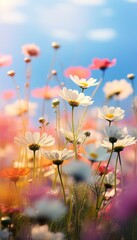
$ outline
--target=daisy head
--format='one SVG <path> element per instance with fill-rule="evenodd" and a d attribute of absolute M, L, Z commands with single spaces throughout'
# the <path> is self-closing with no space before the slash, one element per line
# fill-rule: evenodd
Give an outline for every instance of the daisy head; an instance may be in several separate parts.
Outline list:
<path fill-rule="evenodd" d="M 87 145 L 85 149 L 86 150 L 86 154 L 88 159 L 93 162 L 106 161 L 108 157 L 108 153 L 107 153 L 106 149 L 105 149 L 102 147 L 101 146 L 97 147 L 95 145 L 91 144 L 89 145 Z"/>
<path fill-rule="evenodd" d="M 111 107 L 103 106 L 103 108 L 102 109 L 98 109 L 98 118 L 104 119 L 110 122 L 114 121 L 118 121 L 124 118 L 124 115 L 125 111 L 119 107 Z"/>
<path fill-rule="evenodd" d="M 130 83 L 129 83 L 124 79 L 120 79 L 122 80 L 114 80 L 111 82 L 107 82 L 104 87 L 103 90 L 107 99 L 111 99 L 113 97 L 118 100 L 122 100 L 126 98 L 133 93 L 133 89 Z"/>
<path fill-rule="evenodd" d="M 64 136 L 67 142 L 74 143 L 74 135 L 72 131 L 69 131 L 61 128 L 60 130 L 61 132 Z M 77 132 L 79 133 L 75 133 L 75 140 L 77 144 L 81 144 L 84 143 L 87 137 L 85 133 L 86 132 Z"/>
<path fill-rule="evenodd" d="M 89 164 L 86 163 L 81 161 L 73 160 L 75 161 L 72 161 L 68 164 L 63 166 L 63 172 L 67 175 L 71 177 L 77 182 L 90 182 L 91 180 L 91 170 Z"/>
<path fill-rule="evenodd" d="M 70 75 L 70 79 L 76 84 L 83 89 L 86 89 L 92 86 L 94 86 L 98 85 L 98 82 L 96 82 L 97 80 L 93 78 L 90 78 L 86 80 L 86 78 L 79 78 L 78 76 L 74 75 L 75 76 Z"/>
<path fill-rule="evenodd" d="M 113 126 L 107 126 L 105 130 L 105 132 L 106 136 L 110 139 L 109 140 L 112 144 L 114 143 L 119 139 L 125 139 L 123 138 L 127 137 L 127 130 L 126 126 L 124 129 L 122 129 L 116 126 L 112 125 Z"/>
<path fill-rule="evenodd" d="M 122 139 L 118 139 L 114 144 L 113 146 L 114 152 L 119 152 L 123 151 L 123 149 L 127 146 L 131 146 L 129 145 L 135 144 L 136 141 L 135 138 L 128 135 L 126 137 Z M 103 143 L 101 145 L 109 150 L 113 149 L 112 148 L 112 144 L 109 140 L 109 138 L 105 138 L 103 141 Z"/>
<path fill-rule="evenodd" d="M 65 87 L 61 90 L 60 91 L 59 93 L 60 97 L 61 97 L 68 102 L 70 106 L 74 107 L 78 107 L 79 105 L 84 106 L 88 106 L 92 104 L 93 102 L 90 96 L 85 96 L 84 93 L 80 93 L 76 90 L 68 89 Z"/>
<path fill-rule="evenodd" d="M 106 189 L 110 189 L 114 187 L 115 185 L 115 180 L 117 185 L 118 183 L 119 185 L 120 180 L 116 177 L 116 181 L 115 178 L 115 174 L 112 172 L 108 172 L 110 173 L 106 174 L 103 181 Z"/>
<path fill-rule="evenodd" d="M 48 135 L 45 133 L 43 133 L 40 137 L 40 133 L 38 132 L 30 133 L 32 132 L 26 132 L 25 135 L 20 135 L 19 137 L 15 137 L 14 140 L 15 143 L 21 146 L 28 147 L 30 150 L 35 151 L 39 150 L 41 148 L 53 145 L 55 143 L 55 139 L 50 135 Z"/>
<path fill-rule="evenodd" d="M 53 164 L 57 165 L 61 165 L 63 162 L 63 161 L 68 159 L 74 156 L 74 152 L 71 150 L 64 149 L 62 150 L 57 150 L 47 151 L 43 151 L 43 156 L 44 156 L 48 159 L 53 161 Z"/>

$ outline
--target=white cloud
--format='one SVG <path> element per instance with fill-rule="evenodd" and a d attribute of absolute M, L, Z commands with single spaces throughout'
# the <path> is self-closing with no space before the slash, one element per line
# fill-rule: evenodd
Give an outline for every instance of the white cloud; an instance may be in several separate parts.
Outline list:
<path fill-rule="evenodd" d="M 104 5 L 106 2 L 106 0 L 70 0 L 71 2 L 79 5 L 88 5 L 97 6 Z"/>
<path fill-rule="evenodd" d="M 67 3 L 54 4 L 53 6 L 49 6 L 45 5 L 46 6 L 40 6 L 36 8 L 34 14 L 39 17 L 36 17 L 35 20 L 41 30 L 52 36 L 55 35 L 61 38 L 66 38 L 69 40 L 71 40 L 79 37 L 84 36 L 84 35 L 88 28 L 89 22 L 89 16 L 87 16 L 87 12 L 82 10 L 84 9 L 76 5 L 67 2 Z M 65 30 L 65 35 L 64 33 Z M 64 36 L 66 35 L 67 37 Z"/>
<path fill-rule="evenodd" d="M 52 31 L 51 34 L 55 39 L 60 39 L 70 41 L 76 40 L 77 38 L 76 34 L 72 32 L 65 29 L 56 29 Z"/>
<path fill-rule="evenodd" d="M 20 24 L 25 22 L 26 21 L 26 17 L 21 11 L 20 9 L 19 11 L 19 8 L 25 6 L 27 4 L 27 0 L 1 0 L 0 3 L 0 21 L 1 23 L 10 24 Z"/>
<path fill-rule="evenodd" d="M 99 41 L 109 41 L 113 39 L 117 36 L 117 34 L 115 30 L 111 28 L 105 28 L 103 29 L 98 29 L 92 30 L 88 32 L 87 37 L 92 40 Z"/>

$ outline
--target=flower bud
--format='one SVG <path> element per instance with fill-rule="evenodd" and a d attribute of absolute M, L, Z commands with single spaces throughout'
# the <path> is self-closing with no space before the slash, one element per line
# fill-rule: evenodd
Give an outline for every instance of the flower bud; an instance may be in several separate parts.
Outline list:
<path fill-rule="evenodd" d="M 26 58 L 25 56 L 24 61 L 27 63 L 31 62 L 31 59 L 27 57 Z"/>
<path fill-rule="evenodd" d="M 60 45 L 56 42 L 52 42 L 51 45 L 55 50 L 56 48 L 56 50 L 60 48 Z"/>
<path fill-rule="evenodd" d="M 14 77 L 15 75 L 15 71 L 13 70 L 11 70 L 7 72 L 7 75 L 11 77 Z"/>
<path fill-rule="evenodd" d="M 52 104 L 52 108 L 56 108 L 60 103 L 60 102 L 58 98 L 54 98 L 56 99 L 53 99 Z"/>
<path fill-rule="evenodd" d="M 129 73 L 131 74 L 127 74 L 127 78 L 131 80 L 134 80 L 135 76 L 133 73 Z"/>

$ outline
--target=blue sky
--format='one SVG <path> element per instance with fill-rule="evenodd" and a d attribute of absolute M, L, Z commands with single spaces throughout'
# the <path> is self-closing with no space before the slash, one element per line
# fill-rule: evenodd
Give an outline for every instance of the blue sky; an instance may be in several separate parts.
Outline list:
<path fill-rule="evenodd" d="M 41 50 L 41 54 L 39 58 L 35 59 L 33 63 L 32 88 L 43 86 L 45 81 L 53 54 L 53 50 L 51 47 L 51 42 L 56 41 L 61 44 L 61 48 L 58 53 L 57 60 L 55 67 L 59 72 L 61 63 L 64 69 L 72 65 L 76 66 L 81 65 L 85 67 L 89 65 L 94 57 L 105 58 L 117 58 L 117 65 L 107 71 L 104 83 L 111 80 L 125 78 L 128 73 L 132 72 L 137 75 L 137 30 L 136 26 L 137 18 L 137 0 L 53 0 L 49 1 L 45 0 L 0 0 L 0 28 L 1 32 L 0 43 L 0 53 L 13 55 L 13 63 L 11 68 L 15 70 L 17 74 L 16 77 L 20 85 L 23 85 L 25 73 L 24 72 L 25 68 L 21 51 L 21 45 L 28 43 L 34 43 L 40 46 Z M 1 89 L 5 89 L 13 86 L 6 74 L 6 73 L 9 68 L 2 68 L 0 76 L 0 83 Z M 102 100 L 104 96 L 101 88 L 96 98 L 96 103 L 99 104 L 101 98 Z M 92 75 L 95 79 L 100 77 L 100 72 L 94 71 L 93 70 Z M 74 84 L 67 80 L 67 86 L 74 88 Z M 60 73 L 61 80 L 63 80 L 62 74 Z"/>

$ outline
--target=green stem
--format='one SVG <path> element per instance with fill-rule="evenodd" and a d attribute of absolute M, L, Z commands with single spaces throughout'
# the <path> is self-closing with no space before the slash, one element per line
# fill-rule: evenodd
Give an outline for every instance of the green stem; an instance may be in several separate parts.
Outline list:
<path fill-rule="evenodd" d="M 114 147 L 112 143 L 112 148 L 109 159 L 106 166 L 103 177 L 102 178 L 101 184 L 100 187 L 99 195 L 100 195 L 102 190 L 103 184 L 103 183 L 107 170 L 108 167 L 112 156 Z M 97 202 L 96 207 L 97 213 L 96 213 L 98 216 L 98 212 L 100 209 L 101 204 L 99 204 L 99 199 L 97 199 Z M 102 200 L 101 199 L 101 201 L 102 201 Z"/>
<path fill-rule="evenodd" d="M 122 163 L 120 153 L 119 151 L 118 154 L 119 160 L 121 172 L 121 187 L 123 190 L 123 176 Z"/>
<path fill-rule="evenodd" d="M 35 153 L 35 149 L 33 152 L 33 165 L 34 163 L 33 168 L 33 180 L 37 179 L 36 178 L 36 164 Z"/>
<path fill-rule="evenodd" d="M 105 72 L 106 71 L 102 71 L 102 75 L 100 79 L 99 83 L 96 87 L 94 91 L 91 96 L 92 99 L 96 94 L 104 78 Z"/>
<path fill-rule="evenodd" d="M 75 240 L 79 240 L 80 239 L 79 236 L 80 238 L 79 233 L 80 232 L 79 225 L 79 213 L 78 204 L 78 200 L 77 189 L 75 185 L 74 188 L 74 189 L 76 201 L 75 205 L 76 211 L 75 222 L 76 220 L 75 225 L 75 237 L 76 235 Z"/>
<path fill-rule="evenodd" d="M 74 107 L 72 107 L 72 130 L 73 136 L 74 142 L 73 140 L 74 145 L 75 159 L 76 161 L 77 157 L 77 148 L 76 144 L 77 146 L 76 139 L 75 131 L 74 122 Z"/>
<path fill-rule="evenodd" d="M 60 109 L 58 104 L 57 108 L 57 112 L 56 117 L 57 117 L 56 121 L 57 121 L 56 125 L 57 131 L 58 143 L 58 147 L 60 151 Z"/>
<path fill-rule="evenodd" d="M 117 169 L 117 165 L 119 157 L 117 153 L 116 163 L 115 168 L 115 195 L 116 193 L 116 178 L 117 176 L 116 177 L 117 171 L 116 173 Z"/>
<path fill-rule="evenodd" d="M 103 181 L 107 172 L 107 169 L 110 163 L 110 162 L 113 152 L 114 147 L 112 143 L 112 148 L 109 159 L 106 166 L 103 177 L 101 183 L 100 191 L 101 193 L 102 184 L 103 186 Z"/>
<path fill-rule="evenodd" d="M 66 198 L 65 191 L 63 183 L 61 174 L 60 169 L 58 164 L 57 166 L 58 172 L 61 184 L 63 193 L 64 201 L 65 205 L 67 205 Z"/>
<path fill-rule="evenodd" d="M 91 96 L 92 100 L 93 99 L 97 92 L 103 80 L 105 75 L 105 71 L 102 71 L 102 75 L 99 81 L 99 83 L 96 87 L 94 91 Z M 88 110 L 89 106 L 88 105 L 85 109 L 85 111 L 84 111 L 82 116 L 79 122 L 78 130 L 77 133 L 80 131 L 84 118 Z"/>
<path fill-rule="evenodd" d="M 100 161 L 97 167 L 96 172 L 97 174 L 98 172 L 98 170 L 102 162 Z"/>

